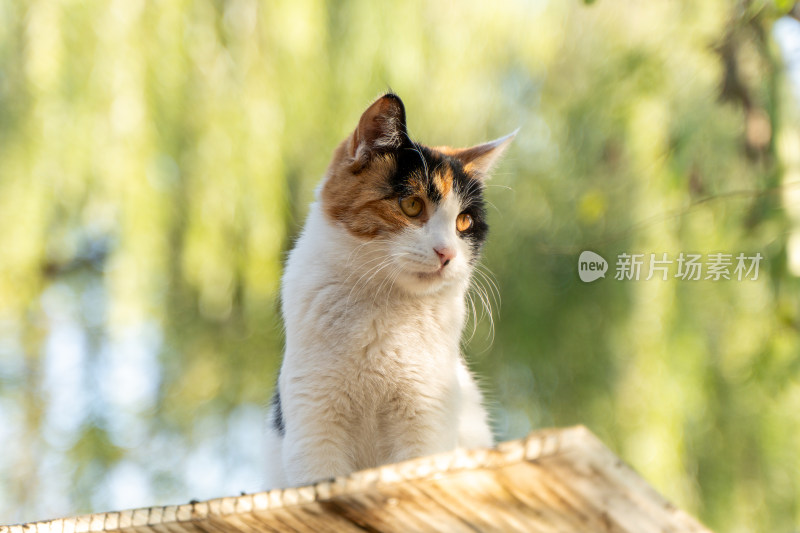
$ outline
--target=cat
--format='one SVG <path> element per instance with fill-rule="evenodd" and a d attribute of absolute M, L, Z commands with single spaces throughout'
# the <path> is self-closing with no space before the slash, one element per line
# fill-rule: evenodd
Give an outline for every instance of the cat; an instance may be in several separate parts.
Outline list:
<path fill-rule="evenodd" d="M 303 230 L 288 258 L 282 281 L 281 297 L 286 336 L 285 353 L 269 414 L 267 483 L 271 488 L 299 486 L 348 474 L 357 470 L 464 447 L 490 447 L 493 440 L 482 395 L 460 352 L 460 343 L 467 312 L 465 298 L 471 276 L 488 231 L 483 193 L 487 175 L 516 133 L 470 148 L 427 147 L 412 141 L 407 133 L 405 107 L 398 96 L 387 92 L 364 111 L 354 132 L 336 148 L 331 162 L 315 193 Z"/>

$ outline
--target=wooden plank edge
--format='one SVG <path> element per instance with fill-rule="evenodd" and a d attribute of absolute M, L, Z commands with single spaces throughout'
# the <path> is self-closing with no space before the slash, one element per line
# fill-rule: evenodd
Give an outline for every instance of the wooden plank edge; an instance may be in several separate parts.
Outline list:
<path fill-rule="evenodd" d="M 337 496 L 358 493 L 385 485 L 423 479 L 435 474 L 439 475 L 460 471 L 482 468 L 497 468 L 524 461 L 535 461 L 566 453 L 571 455 L 584 449 L 598 453 L 612 465 L 624 464 L 638 481 L 637 486 L 647 493 L 647 498 L 657 498 L 667 506 L 672 505 L 626 465 L 583 425 L 560 429 L 547 429 L 533 432 L 525 438 L 501 443 L 492 449 L 457 449 L 453 451 L 360 471 L 347 476 L 302 487 L 279 489 L 234 497 L 226 497 L 180 505 L 172 505 L 93 514 L 17 525 L 0 526 L 0 533 L 83 533 L 129 529 L 177 526 L 189 522 L 199 522 L 244 513 L 260 512 L 328 500 Z"/>

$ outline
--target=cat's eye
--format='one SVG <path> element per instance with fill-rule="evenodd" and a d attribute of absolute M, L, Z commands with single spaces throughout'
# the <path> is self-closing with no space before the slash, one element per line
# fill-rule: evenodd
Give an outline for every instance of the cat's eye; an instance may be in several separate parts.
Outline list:
<path fill-rule="evenodd" d="M 467 230 L 473 226 L 473 220 L 470 214 L 462 213 L 457 217 L 456 222 L 456 227 L 459 232 L 463 232 Z"/>
<path fill-rule="evenodd" d="M 407 197 L 404 197 L 399 200 L 400 206 L 403 212 L 408 216 L 413 218 L 418 216 L 422 211 L 424 205 L 422 199 L 416 196 L 411 196 Z"/>

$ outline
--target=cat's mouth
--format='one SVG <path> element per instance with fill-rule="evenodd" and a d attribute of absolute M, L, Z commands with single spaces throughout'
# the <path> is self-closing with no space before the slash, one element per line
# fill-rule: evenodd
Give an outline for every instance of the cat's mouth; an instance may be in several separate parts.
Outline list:
<path fill-rule="evenodd" d="M 431 272 L 417 272 L 416 275 L 418 279 L 423 280 L 432 280 L 441 278 L 445 269 L 441 268 L 436 270 Z"/>

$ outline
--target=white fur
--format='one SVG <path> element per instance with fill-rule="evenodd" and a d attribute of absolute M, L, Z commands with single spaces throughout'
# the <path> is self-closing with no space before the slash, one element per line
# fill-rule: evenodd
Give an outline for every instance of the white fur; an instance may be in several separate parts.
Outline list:
<path fill-rule="evenodd" d="M 325 216 L 319 203 L 312 204 L 304 229 L 288 259 L 282 284 L 282 307 L 286 331 L 286 347 L 278 384 L 286 430 L 281 437 L 270 423 L 268 439 L 269 487 L 297 486 L 351 473 L 356 470 L 463 447 L 492 446 L 492 438 L 481 394 L 460 353 L 460 341 L 466 313 L 465 296 L 471 272 L 469 245 L 456 235 L 455 220 L 462 207 L 453 194 L 448 195 L 425 224 L 390 237 L 368 241 L 355 237 Z M 434 247 L 455 249 L 455 257 L 442 270 Z"/>

